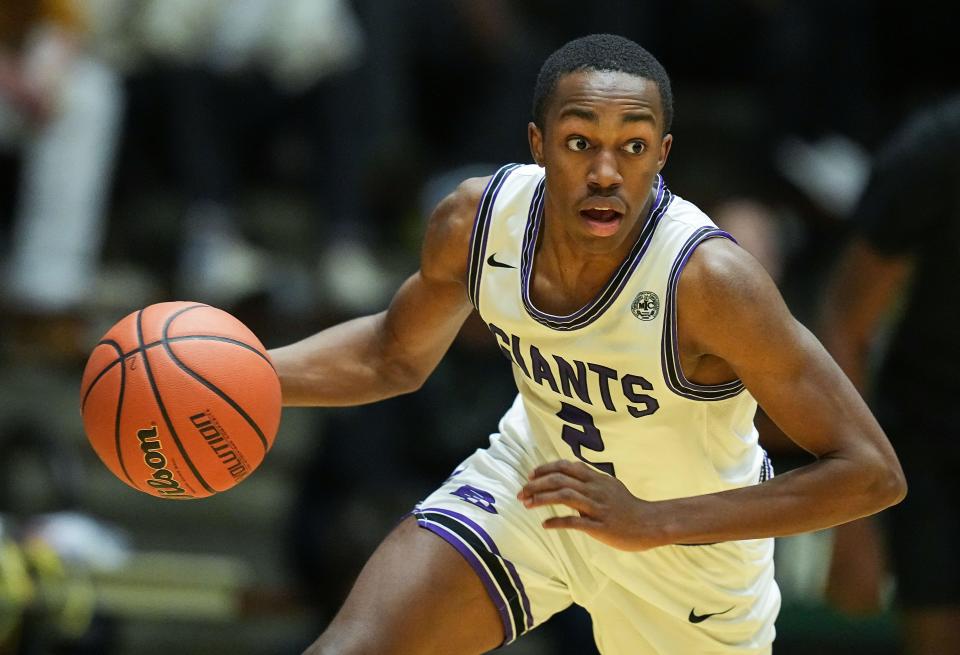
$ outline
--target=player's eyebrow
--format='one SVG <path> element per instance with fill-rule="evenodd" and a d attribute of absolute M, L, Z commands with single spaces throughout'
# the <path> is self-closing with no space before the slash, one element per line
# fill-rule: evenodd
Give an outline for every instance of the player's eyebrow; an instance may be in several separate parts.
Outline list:
<path fill-rule="evenodd" d="M 572 106 L 562 109 L 558 119 L 562 120 L 566 118 L 576 118 L 597 124 L 599 121 L 599 117 L 594 111 L 585 108 Z M 623 114 L 621 122 L 625 124 L 632 123 L 646 122 L 656 126 L 656 117 L 650 111 L 630 111 Z"/>
<path fill-rule="evenodd" d="M 561 120 L 569 117 L 582 119 L 590 122 L 597 123 L 599 122 L 599 117 L 594 111 L 579 107 L 567 107 L 562 110 L 559 119 Z"/>
<path fill-rule="evenodd" d="M 656 124 L 656 118 L 651 112 L 645 111 L 634 111 L 623 114 L 622 119 L 622 123 L 630 123 L 647 122 L 655 126 Z"/>

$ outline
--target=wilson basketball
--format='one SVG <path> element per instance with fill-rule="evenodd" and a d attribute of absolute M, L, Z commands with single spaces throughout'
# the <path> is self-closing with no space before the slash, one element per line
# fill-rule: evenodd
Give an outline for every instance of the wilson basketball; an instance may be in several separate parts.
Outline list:
<path fill-rule="evenodd" d="M 170 302 L 155 304 L 128 315 L 112 327 L 95 346 L 87 362 L 81 385 L 81 413 L 86 434 L 96 453 L 113 474 L 133 488 L 160 498 L 187 499 L 206 497 L 233 487 L 257 468 L 272 445 L 280 420 L 281 398 L 279 379 L 262 344 L 244 324 L 224 311 L 200 303 Z"/>

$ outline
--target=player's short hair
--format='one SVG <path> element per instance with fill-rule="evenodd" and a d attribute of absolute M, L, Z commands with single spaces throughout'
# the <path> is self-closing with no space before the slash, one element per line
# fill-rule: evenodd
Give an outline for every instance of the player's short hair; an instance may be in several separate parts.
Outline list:
<path fill-rule="evenodd" d="M 657 85 L 661 101 L 664 124 L 663 134 L 670 132 L 673 118 L 673 101 L 670 79 L 661 63 L 648 51 L 633 41 L 617 35 L 607 34 L 593 34 L 570 41 L 551 54 L 542 65 L 535 84 L 533 100 L 533 118 L 536 125 L 543 130 L 546 112 L 559 79 L 566 74 L 587 70 L 623 72 L 652 81 Z"/>

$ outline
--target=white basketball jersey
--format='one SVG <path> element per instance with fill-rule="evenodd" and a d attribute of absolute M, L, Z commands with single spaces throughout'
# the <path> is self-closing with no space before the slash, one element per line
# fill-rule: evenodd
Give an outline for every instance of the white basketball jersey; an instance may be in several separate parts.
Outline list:
<path fill-rule="evenodd" d="M 658 175 L 655 198 L 638 239 L 626 259 L 593 301 L 566 317 L 540 311 L 531 300 L 530 285 L 538 233 L 543 229 L 544 170 L 536 165 L 508 165 L 495 173 L 482 196 L 470 245 L 469 296 L 512 365 L 520 396 L 501 422 L 500 433 L 532 449 L 543 462 L 561 458 L 585 462 L 620 479 L 634 495 L 649 501 L 710 493 L 760 483 L 771 474 L 753 423 L 757 403 L 739 380 L 713 385 L 700 385 L 685 379 L 678 357 L 676 309 L 677 281 L 693 250 L 707 238 L 731 238 L 694 205 L 672 194 Z"/>

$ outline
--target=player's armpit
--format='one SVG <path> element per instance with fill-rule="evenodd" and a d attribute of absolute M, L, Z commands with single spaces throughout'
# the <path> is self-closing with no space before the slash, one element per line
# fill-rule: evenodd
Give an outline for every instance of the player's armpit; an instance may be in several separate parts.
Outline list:
<path fill-rule="evenodd" d="M 689 526 L 675 526 L 680 530 L 692 530 L 677 540 L 685 543 L 788 534 L 827 527 L 878 511 L 900 500 L 905 493 L 905 481 L 897 459 L 885 435 L 852 384 L 809 331 L 791 316 L 777 289 L 760 265 L 744 251 L 728 240 L 716 239 L 705 242 L 695 251 L 681 277 L 678 294 L 678 324 L 681 353 L 685 363 L 709 356 L 722 361 L 737 375 L 775 423 L 799 445 L 816 456 L 818 461 L 758 486 L 712 495 L 716 499 L 725 498 L 717 507 L 698 507 L 697 512 L 710 509 L 717 515 L 736 516 L 740 528 L 733 527 L 733 522 L 713 519 L 714 529 L 701 532 Z"/>

